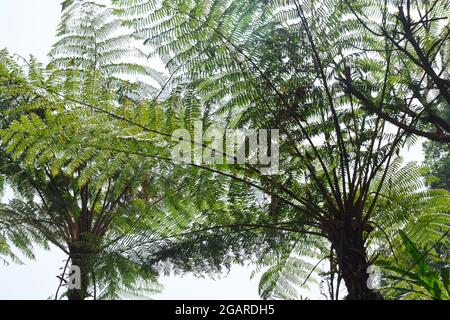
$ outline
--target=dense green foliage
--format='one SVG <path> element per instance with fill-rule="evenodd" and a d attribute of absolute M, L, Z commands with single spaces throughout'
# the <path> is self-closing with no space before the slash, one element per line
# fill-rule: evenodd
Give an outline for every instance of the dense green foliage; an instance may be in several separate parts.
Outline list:
<path fill-rule="evenodd" d="M 263 274 L 259 287 L 261 298 L 299 298 L 297 290 L 315 281 L 326 281 L 330 299 L 339 299 L 341 284 L 345 284 L 348 299 L 383 299 L 382 294 L 367 287 L 367 268 L 381 256 L 397 260 L 398 248 L 407 238 L 397 230 L 403 229 L 414 243 L 425 246 L 438 240 L 444 244 L 448 242 L 450 195 L 444 188 L 450 124 L 440 111 L 450 104 L 447 50 L 450 1 L 288 0 L 112 1 L 112 9 L 87 1 L 64 1 L 58 40 L 51 50 L 51 62 L 45 69 L 33 59 L 21 67 L 4 50 L 0 56 L 0 105 L 2 113 L 1 174 L 17 195 L 0 210 L 0 222 L 8 226 L 5 240 L 34 239 L 37 233 L 67 253 L 74 265 L 82 266 L 83 288 L 67 294 L 73 299 L 118 297 L 124 288 L 140 294 L 143 286 L 152 289 L 158 273 L 191 272 L 199 275 L 217 273 L 235 263 L 253 262 Z M 172 150 L 182 139 L 171 139 L 175 129 L 186 128 L 192 134 L 196 123 L 230 129 L 280 129 L 280 173 L 269 176 L 254 164 L 173 163 Z M 418 136 L 432 140 L 426 150 L 432 171 L 443 179 L 427 190 L 423 176 L 426 170 L 414 163 L 403 163 L 399 155 L 404 146 L 415 142 Z M 193 157 L 198 149 L 221 153 L 205 139 L 187 138 Z M 154 70 L 148 61 L 160 61 L 164 70 Z M 30 253 L 26 240 L 20 248 Z M 25 224 L 23 229 L 16 228 L 18 222 Z"/>
<path fill-rule="evenodd" d="M 430 175 L 428 179 L 428 183 L 431 188 L 440 188 L 450 190 L 450 146 L 445 144 L 441 144 L 437 142 L 431 141 L 426 141 L 423 145 L 424 148 L 425 162 L 430 168 Z M 450 122 L 450 110 L 448 107 L 444 112 L 447 122 Z"/>
<path fill-rule="evenodd" d="M 399 266 L 386 261 L 380 261 L 379 264 L 393 273 L 388 278 L 390 281 L 389 286 L 389 290 L 394 292 L 402 298 L 408 298 L 408 296 L 417 299 L 450 300 L 450 271 L 448 266 L 444 266 L 439 268 L 433 267 L 430 260 L 427 256 L 430 252 L 432 248 L 423 253 L 419 250 L 403 231 L 400 231 L 408 262 L 402 264 L 406 267 Z"/>
<path fill-rule="evenodd" d="M 204 106 L 196 113 L 204 123 L 212 118 L 229 126 L 259 128 L 279 127 L 282 133 L 281 160 L 281 176 L 264 178 L 251 164 L 232 173 L 268 194 L 268 214 L 278 224 L 296 226 L 291 231 L 301 237 L 297 241 L 308 244 L 301 234 L 321 236 L 331 242 L 330 255 L 337 260 L 338 283 L 343 278 L 351 298 L 366 298 L 373 297 L 366 287 L 366 268 L 371 262 L 368 241 L 377 230 L 376 212 L 385 203 L 382 191 L 389 182 L 389 172 L 402 145 L 413 138 L 413 134 L 448 143 L 448 126 L 433 110 L 448 102 L 448 83 L 441 76 L 448 62 L 442 48 L 448 36 L 446 25 L 439 22 L 447 16 L 449 2 L 409 3 L 357 1 L 272 1 L 264 3 L 257 1 L 114 1 L 123 8 L 118 12 L 129 17 L 154 53 L 164 58 L 174 84 L 173 99 L 191 111 L 194 105 L 192 95 Z M 285 252 L 275 254 L 289 270 L 296 266 L 298 272 L 308 263 L 288 260 L 297 244 L 287 241 Z M 314 250 L 303 249 L 315 258 L 318 249 L 324 257 L 322 246 L 313 245 Z M 278 279 L 280 268 L 276 267 L 266 278 Z M 395 213 L 386 211 L 383 218 L 391 223 L 396 218 L 388 219 Z M 261 291 L 265 297 L 273 282 L 263 286 Z M 412 10 L 419 13 L 419 19 L 413 22 Z M 447 209 L 440 208 L 440 215 Z"/>
<path fill-rule="evenodd" d="M 95 78 L 96 74 L 80 74 L 71 69 L 67 73 L 57 70 L 49 74 L 32 62 L 29 67 L 29 75 L 17 74 L 21 90 L 6 98 L 13 102 L 4 112 L 10 119 L 9 127 L 1 131 L 4 156 L 1 166 L 1 172 L 16 196 L 1 208 L 7 223 L 28 225 L 41 233 L 45 239 L 68 254 L 73 263 L 82 267 L 87 282 L 81 295 L 86 298 L 88 288 L 94 280 L 90 279 L 92 269 L 96 269 L 94 286 L 98 286 L 98 297 L 114 297 L 121 285 L 128 287 L 141 278 L 151 282 L 155 280 L 154 274 L 147 272 L 132 264 L 114 248 L 115 239 L 142 227 L 146 219 L 140 217 L 151 210 L 151 202 L 142 200 L 161 198 L 161 192 L 152 187 L 152 180 L 159 177 L 151 175 L 151 163 L 141 163 L 139 159 L 121 154 L 112 154 L 84 145 L 83 141 L 91 138 L 93 131 L 98 139 L 102 139 L 98 124 L 107 125 L 101 130 L 107 134 L 114 125 L 107 117 L 96 118 L 90 110 L 75 107 L 71 101 L 88 97 L 111 105 L 117 97 L 110 95 L 111 88 L 101 84 L 100 78 Z M 2 52 L 2 58 L 11 69 L 18 67 L 12 60 L 8 60 L 6 52 Z M 59 94 L 51 96 L 45 92 L 39 92 L 39 88 L 44 86 Z M 117 276 L 111 277 L 114 272 Z"/>

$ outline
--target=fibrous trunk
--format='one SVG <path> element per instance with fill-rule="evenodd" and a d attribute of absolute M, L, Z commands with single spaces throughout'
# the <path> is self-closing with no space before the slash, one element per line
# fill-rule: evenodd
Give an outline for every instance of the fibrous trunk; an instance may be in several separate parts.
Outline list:
<path fill-rule="evenodd" d="M 72 266 L 78 266 L 80 273 L 80 284 L 79 288 L 69 288 L 67 295 L 69 300 L 85 300 L 88 296 L 89 276 L 91 273 L 92 259 L 94 255 L 88 244 L 83 241 L 81 241 L 71 246 L 70 251 Z"/>
<path fill-rule="evenodd" d="M 337 263 L 348 292 L 347 300 L 381 300 L 383 299 L 379 292 L 373 290 L 368 287 L 368 283 L 369 275 L 367 271 L 369 264 L 363 237 L 363 229 L 356 219 L 350 219 L 346 221 L 339 221 L 339 223 L 333 223 L 332 228 L 327 228 L 327 234 L 333 248 L 336 253 Z"/>

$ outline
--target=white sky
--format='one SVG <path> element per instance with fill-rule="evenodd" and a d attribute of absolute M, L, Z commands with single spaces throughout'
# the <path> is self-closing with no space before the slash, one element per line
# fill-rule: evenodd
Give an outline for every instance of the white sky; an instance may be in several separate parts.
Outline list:
<path fill-rule="evenodd" d="M 46 56 L 54 40 L 54 35 L 59 19 L 61 0 L 0 0 L 0 28 L 2 32 L 0 38 L 0 49 L 6 47 L 12 53 L 17 53 L 27 58 L 31 53 L 41 61 L 46 61 Z M 58 284 L 57 276 L 60 272 L 59 268 L 63 266 L 65 257 L 58 249 L 54 248 L 50 251 L 37 250 L 37 259 L 33 261 L 25 260 L 25 265 L 12 265 L 8 266 L 0 265 L 0 299 L 46 299 L 55 292 Z M 207 279 L 198 279 L 191 276 L 186 276 L 182 278 L 174 277 L 164 277 L 160 280 L 165 286 L 164 292 L 153 298 L 160 299 L 258 299 L 257 285 L 258 279 L 249 280 L 252 268 L 234 267 L 229 275 L 225 278 L 215 281 Z M 412 149 L 405 153 L 405 160 L 423 160 L 420 144 L 416 144 Z M 310 298 L 321 298 L 317 291 L 310 294 L 304 294 Z"/>

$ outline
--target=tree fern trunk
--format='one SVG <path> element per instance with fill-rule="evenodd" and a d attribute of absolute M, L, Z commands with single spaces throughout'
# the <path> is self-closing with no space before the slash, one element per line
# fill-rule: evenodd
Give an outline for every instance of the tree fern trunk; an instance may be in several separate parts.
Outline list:
<path fill-rule="evenodd" d="M 68 289 L 68 300 L 85 300 L 88 296 L 88 291 L 92 258 L 92 253 L 87 244 L 86 246 L 86 242 L 80 241 L 73 245 L 70 250 L 72 265 L 78 266 L 80 270 L 80 277 L 81 283 L 80 289 Z"/>
<path fill-rule="evenodd" d="M 360 226 L 358 226 L 354 219 L 340 223 L 335 223 L 334 232 L 328 232 L 328 236 L 336 253 L 337 263 L 348 292 L 346 300 L 382 300 L 383 298 L 379 292 L 369 289 L 367 284 L 369 276 L 367 269 L 369 265 L 363 239 L 363 233 Z"/>

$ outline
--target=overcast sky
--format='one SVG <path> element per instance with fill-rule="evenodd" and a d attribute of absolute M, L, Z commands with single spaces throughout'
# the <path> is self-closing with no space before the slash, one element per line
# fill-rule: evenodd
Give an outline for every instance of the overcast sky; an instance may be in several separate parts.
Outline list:
<path fill-rule="evenodd" d="M 0 49 L 6 47 L 9 51 L 27 57 L 31 54 L 45 62 L 47 53 L 54 40 L 54 36 L 60 13 L 60 0 L 0 0 Z M 37 250 L 37 259 L 33 261 L 25 260 L 25 265 L 12 265 L 8 266 L 0 265 L 0 299 L 45 299 L 54 294 L 58 284 L 57 276 L 60 272 L 59 268 L 63 266 L 65 257 L 57 248 L 50 251 Z M 160 299 L 258 299 L 257 287 L 258 279 L 249 280 L 252 268 L 234 267 L 229 275 L 221 280 L 197 279 L 191 276 L 186 276 L 182 278 L 170 277 L 165 277 L 160 280 L 165 286 L 164 293 L 153 298 Z M 405 157 L 409 160 L 422 160 L 420 144 L 416 144 L 412 149 L 405 153 Z M 320 294 L 316 291 L 306 295 L 312 298 L 319 298 Z"/>

